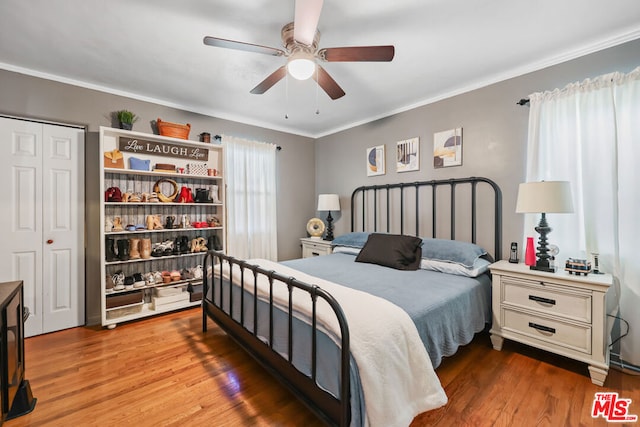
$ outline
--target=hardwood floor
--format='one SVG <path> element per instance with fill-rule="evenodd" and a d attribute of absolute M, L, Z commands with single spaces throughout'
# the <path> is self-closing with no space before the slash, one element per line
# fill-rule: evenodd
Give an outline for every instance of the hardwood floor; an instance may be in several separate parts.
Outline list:
<path fill-rule="evenodd" d="M 6 427 L 25 426 L 159 426 L 301 426 L 310 427 L 322 425 L 292 394 L 278 384 L 251 358 L 210 321 L 209 330 L 204 336 L 201 331 L 201 310 L 197 308 L 120 325 L 114 330 L 91 327 L 76 328 L 26 339 L 26 374 L 37 402 L 34 412 L 4 423 Z M 536 425 L 607 426 L 605 419 L 592 419 L 590 413 L 595 391 L 617 391 L 621 398 L 632 399 L 629 413 L 640 415 L 640 379 L 611 370 L 604 387 L 597 387 L 590 382 L 586 365 L 506 341 L 502 352 L 492 350 L 488 334 L 479 334 L 473 342 L 445 361 L 436 371 L 449 398 L 449 403 L 444 407 L 418 416 L 411 426 L 531 426 Z"/>

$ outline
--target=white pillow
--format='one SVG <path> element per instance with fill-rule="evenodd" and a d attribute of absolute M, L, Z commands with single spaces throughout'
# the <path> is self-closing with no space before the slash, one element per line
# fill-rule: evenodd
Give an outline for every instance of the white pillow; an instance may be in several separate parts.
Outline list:
<path fill-rule="evenodd" d="M 457 275 L 469 277 L 476 277 L 482 274 L 488 270 L 488 267 L 491 263 L 487 260 L 483 258 L 479 258 L 474 262 L 473 266 L 469 268 L 457 263 L 447 262 L 423 258 L 421 261 L 420 268 L 422 269 Z"/>
<path fill-rule="evenodd" d="M 335 248 L 334 246 L 332 253 L 343 253 L 348 254 L 355 255 L 357 256 L 360 252 L 361 249 L 359 248 L 344 246 L 336 246 Z"/>

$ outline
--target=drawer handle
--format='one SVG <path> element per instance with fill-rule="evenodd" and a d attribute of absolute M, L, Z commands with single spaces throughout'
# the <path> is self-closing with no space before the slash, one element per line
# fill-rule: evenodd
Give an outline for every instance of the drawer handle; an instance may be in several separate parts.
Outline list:
<path fill-rule="evenodd" d="M 533 295 L 529 295 L 529 300 L 530 300 L 545 304 L 554 305 L 556 304 L 556 301 L 553 299 L 546 298 Z"/>
<path fill-rule="evenodd" d="M 541 325 L 531 322 L 529 322 L 529 327 L 536 329 L 543 332 L 549 332 L 547 333 L 555 334 L 557 329 Z"/>
<path fill-rule="evenodd" d="M 312 255 L 314 256 L 318 256 L 321 255 L 317 252 L 312 252 Z"/>

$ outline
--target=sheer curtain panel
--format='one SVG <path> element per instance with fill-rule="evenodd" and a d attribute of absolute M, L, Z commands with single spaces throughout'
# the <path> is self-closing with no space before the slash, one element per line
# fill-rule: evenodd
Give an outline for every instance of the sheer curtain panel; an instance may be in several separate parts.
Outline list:
<path fill-rule="evenodd" d="M 631 326 L 629 335 L 620 341 L 621 360 L 640 366 L 640 286 L 640 264 L 637 251 L 640 238 L 640 227 L 637 217 L 640 210 L 640 192 L 637 187 L 640 179 L 640 67 L 628 74 L 613 73 L 571 84 L 562 89 L 530 95 L 530 107 L 526 181 L 561 180 L 571 181 L 576 214 L 547 216 L 553 229 L 549 236 L 550 243 L 560 247 L 559 261 L 563 262 L 567 257 L 593 258 L 593 253 L 599 253 L 600 269 L 613 274 L 616 280 L 616 296 L 620 304 L 620 314 Z M 525 236 L 535 236 L 534 228 L 537 220 L 536 215 L 527 215 L 525 219 Z M 627 331 L 623 324 L 621 332 Z"/>
<path fill-rule="evenodd" d="M 227 189 L 227 252 L 231 255 L 244 259 L 261 258 L 277 261 L 276 184 L 276 148 L 274 144 L 252 141 L 224 135 L 221 140 L 225 148 L 225 169 Z"/>

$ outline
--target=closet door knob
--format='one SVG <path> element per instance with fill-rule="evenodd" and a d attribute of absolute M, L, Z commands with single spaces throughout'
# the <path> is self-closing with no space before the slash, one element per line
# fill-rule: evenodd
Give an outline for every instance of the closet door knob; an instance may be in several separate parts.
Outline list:
<path fill-rule="evenodd" d="M 51 239 L 50 239 L 45 242 L 48 244 L 52 244 L 54 241 Z"/>

